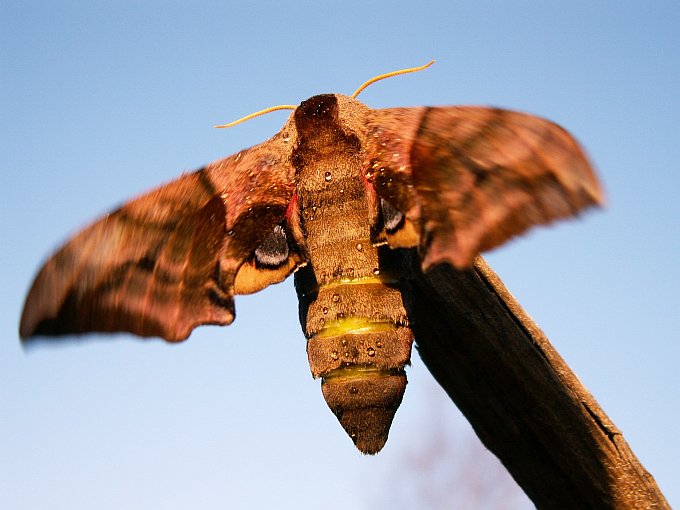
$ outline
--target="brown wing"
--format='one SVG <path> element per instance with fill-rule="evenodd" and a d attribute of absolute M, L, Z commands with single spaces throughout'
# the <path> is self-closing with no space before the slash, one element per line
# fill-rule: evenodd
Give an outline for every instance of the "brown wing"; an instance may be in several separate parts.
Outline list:
<path fill-rule="evenodd" d="M 233 156 L 213 163 L 129 202 L 79 233 L 52 256 L 39 272 L 27 297 L 20 325 L 20 334 L 23 339 L 36 335 L 56 335 L 94 331 L 126 331 L 142 336 L 160 336 L 169 341 L 184 340 L 194 327 L 203 324 L 230 324 L 234 319 L 233 284 L 237 270 L 274 226 L 281 222 L 293 193 L 294 170 L 290 165 L 288 144 L 276 138 Z"/>
<path fill-rule="evenodd" d="M 497 246 L 531 227 L 574 215 L 582 209 L 601 203 L 604 199 L 599 183 L 582 149 L 569 133 L 554 123 L 531 115 L 493 108 L 475 107 L 420 107 L 375 110 L 369 127 L 370 155 L 366 174 L 382 198 L 406 214 L 406 227 L 415 227 L 410 239 L 397 239 L 393 244 L 400 246 L 420 244 L 424 270 L 440 262 L 448 262 L 459 268 L 469 267 L 478 253 Z"/>

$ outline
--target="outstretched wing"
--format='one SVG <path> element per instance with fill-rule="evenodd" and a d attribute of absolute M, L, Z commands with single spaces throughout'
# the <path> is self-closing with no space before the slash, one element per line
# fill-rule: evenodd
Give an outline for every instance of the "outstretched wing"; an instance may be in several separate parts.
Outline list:
<path fill-rule="evenodd" d="M 603 199 L 601 188 L 583 151 L 571 135 L 558 125 L 536 116 L 494 108 L 476 107 L 417 107 L 374 110 L 368 131 L 371 158 L 367 163 L 366 175 L 384 201 L 406 216 L 398 232 L 387 233 L 390 246 L 420 246 L 424 270 L 440 262 L 447 262 L 458 268 L 470 267 L 476 255 L 494 247 L 534 226 L 575 215 L 582 209 L 601 203 Z"/>
<path fill-rule="evenodd" d="M 126 331 L 141 336 L 160 336 L 169 341 L 184 340 L 194 327 L 203 324 L 230 324 L 234 317 L 234 280 L 239 267 L 249 258 L 260 243 L 283 218 L 294 191 L 294 170 L 290 165 L 289 146 L 277 136 L 264 143 L 185 175 L 125 204 L 79 233 L 55 253 L 40 270 L 26 299 L 20 325 L 20 335 L 24 340 L 36 335 L 56 335 L 97 331 L 103 332 Z"/>

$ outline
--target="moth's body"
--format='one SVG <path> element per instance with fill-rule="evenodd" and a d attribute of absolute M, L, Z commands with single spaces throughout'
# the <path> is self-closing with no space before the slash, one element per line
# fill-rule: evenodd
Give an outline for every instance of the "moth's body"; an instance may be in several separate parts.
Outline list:
<path fill-rule="evenodd" d="M 427 292 L 410 293 L 410 282 L 424 283 L 423 272 L 441 262 L 465 270 L 479 253 L 499 245 L 531 227 L 570 216 L 603 200 L 599 184 L 578 143 L 560 126 L 531 115 L 484 107 L 423 107 L 374 110 L 347 96 L 327 94 L 310 98 L 299 105 L 279 133 L 267 141 L 216 162 L 132 200 L 80 232 L 53 255 L 39 272 L 27 297 L 20 325 L 20 337 L 123 331 L 181 342 L 200 324 L 230 324 L 234 318 L 233 296 L 257 291 L 294 273 L 302 326 L 307 337 L 310 367 L 314 377 L 321 377 L 324 397 L 361 452 L 375 453 L 383 446 L 395 411 L 402 398 L 413 336 L 409 323 L 411 304 L 427 310 Z"/>
<path fill-rule="evenodd" d="M 402 399 L 406 383 L 404 367 L 409 361 L 413 336 L 408 324 L 408 315 L 404 305 L 398 275 L 392 274 L 381 259 L 376 238 L 381 227 L 380 200 L 364 174 L 367 150 L 361 143 L 363 136 L 338 123 L 338 96 L 324 95 L 311 98 L 298 107 L 294 116 L 299 144 L 292 154 L 298 180 L 296 188 L 299 219 L 309 263 L 295 274 L 295 281 L 300 301 L 302 326 L 308 339 L 308 356 L 313 376 L 322 378 L 322 388 L 325 399 L 359 449 L 365 453 L 377 453 L 385 443 L 393 417 Z M 342 101 L 354 101 L 343 96 Z"/>

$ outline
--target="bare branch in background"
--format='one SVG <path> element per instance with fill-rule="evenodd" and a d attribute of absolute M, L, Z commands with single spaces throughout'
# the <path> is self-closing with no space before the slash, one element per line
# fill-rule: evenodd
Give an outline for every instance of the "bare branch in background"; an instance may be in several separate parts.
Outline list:
<path fill-rule="evenodd" d="M 419 398 L 427 401 L 422 419 L 418 425 L 418 430 L 414 431 L 421 439 L 403 452 L 402 456 L 388 480 L 378 508 L 440 510 L 446 509 L 505 510 L 525 510 L 533 508 L 532 503 L 498 460 L 481 443 L 460 413 L 450 406 L 450 402 L 441 389 L 433 385 L 423 391 Z"/>

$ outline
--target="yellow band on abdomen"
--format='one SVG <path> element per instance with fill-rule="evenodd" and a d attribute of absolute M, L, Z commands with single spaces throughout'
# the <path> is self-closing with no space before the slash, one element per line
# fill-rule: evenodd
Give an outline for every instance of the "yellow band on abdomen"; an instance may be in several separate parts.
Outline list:
<path fill-rule="evenodd" d="M 359 317 L 348 317 L 346 318 L 338 319 L 327 321 L 323 328 L 314 335 L 316 338 L 325 338 L 349 334 L 361 334 L 382 331 L 386 331 L 395 329 L 396 325 L 389 321 L 371 321 L 370 319 Z"/>

